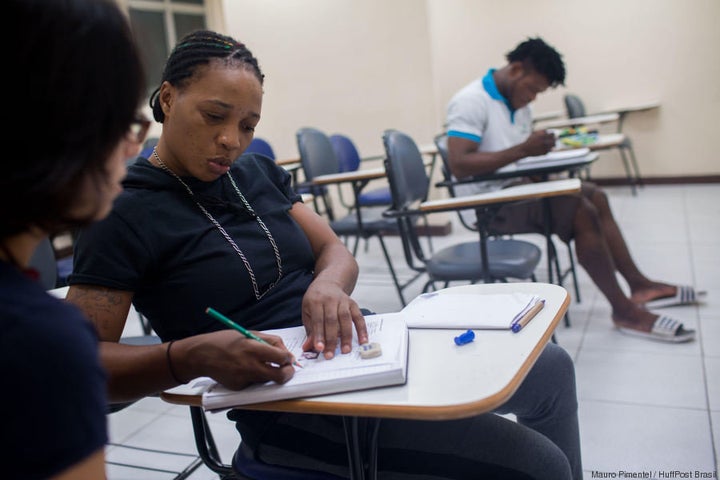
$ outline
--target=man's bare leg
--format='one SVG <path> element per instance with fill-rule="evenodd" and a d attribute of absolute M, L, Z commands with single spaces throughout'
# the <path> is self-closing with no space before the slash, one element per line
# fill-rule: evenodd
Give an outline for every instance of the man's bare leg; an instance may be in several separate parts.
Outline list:
<path fill-rule="evenodd" d="M 658 316 L 646 310 L 628 298 L 620 285 L 616 276 L 616 268 L 613 253 L 603 233 L 603 223 L 597 208 L 587 199 L 583 198 L 573 219 L 575 247 L 579 262 L 588 273 L 594 282 L 605 296 L 611 305 L 613 322 L 618 326 L 649 332 Z"/>
<path fill-rule="evenodd" d="M 650 300 L 673 296 L 676 292 L 676 286 L 651 280 L 641 272 L 632 257 L 626 242 L 613 216 L 606 194 L 601 189 L 596 189 L 590 198 L 597 212 L 601 227 L 600 231 L 604 237 L 611 256 L 617 270 L 627 282 L 631 292 L 630 299 L 637 304 L 641 305 Z"/>

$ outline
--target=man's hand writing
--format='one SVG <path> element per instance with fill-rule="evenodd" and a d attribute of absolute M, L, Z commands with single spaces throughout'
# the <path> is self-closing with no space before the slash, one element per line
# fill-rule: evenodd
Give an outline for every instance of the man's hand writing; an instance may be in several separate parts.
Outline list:
<path fill-rule="evenodd" d="M 553 133 L 545 130 L 539 130 L 533 132 L 527 140 L 523 143 L 525 156 L 534 156 L 546 154 L 554 148 L 555 144 L 555 137 Z"/>

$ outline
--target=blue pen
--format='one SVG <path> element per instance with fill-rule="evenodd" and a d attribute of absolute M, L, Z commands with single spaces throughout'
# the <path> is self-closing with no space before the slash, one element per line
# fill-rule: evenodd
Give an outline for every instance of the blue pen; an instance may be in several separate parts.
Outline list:
<path fill-rule="evenodd" d="M 210 307 L 206 308 L 206 313 L 214 318 L 218 320 L 227 326 L 238 331 L 243 334 L 246 338 L 252 339 L 264 344 L 269 345 L 265 340 L 249 331 L 240 325 L 236 323 L 230 319 L 219 312 Z M 302 369 L 302 365 L 298 363 L 294 358 L 292 364 Z"/>
<path fill-rule="evenodd" d="M 530 320 L 536 316 L 544 306 L 546 300 L 540 300 L 532 307 L 518 320 L 512 324 L 511 328 L 514 333 L 518 332 L 528 324 Z"/>

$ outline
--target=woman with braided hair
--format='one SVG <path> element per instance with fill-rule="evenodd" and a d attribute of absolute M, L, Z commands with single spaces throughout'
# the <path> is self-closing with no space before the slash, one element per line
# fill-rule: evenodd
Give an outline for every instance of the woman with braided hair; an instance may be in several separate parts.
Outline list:
<path fill-rule="evenodd" d="M 256 330 L 304 325 L 309 337 L 304 349 L 322 353 L 327 359 L 350 352 L 353 329 L 362 344 L 369 338 L 361 310 L 351 296 L 358 274 L 358 264 L 324 219 L 304 204 L 291 187 L 291 176 L 268 158 L 255 154 L 243 154 L 261 117 L 263 75 L 256 60 L 246 46 L 229 37 L 210 31 L 198 31 L 185 36 L 169 55 L 160 85 L 149 100 L 156 120 L 164 125 L 153 154 L 129 167 L 123 190 L 109 218 L 84 230 L 76 242 L 75 263 L 68 299 L 80 306 L 94 322 L 101 338 L 101 355 L 109 374 L 109 389 L 112 400 L 129 400 L 160 391 L 201 376 L 209 376 L 230 388 L 240 389 L 254 382 L 285 382 L 293 375 L 292 358 L 277 337 L 264 335 L 270 346 L 248 339 L 204 314 L 210 305 L 246 328 Z M 517 414 L 518 423 L 491 413 L 463 420 L 430 422 L 384 419 L 378 434 L 378 478 L 501 478 L 578 479 L 582 477 L 573 364 L 566 352 L 554 344 L 547 347 L 514 396 L 500 410 Z M 342 419 L 334 416 L 231 410 L 227 416 L 237 424 L 244 451 L 265 463 L 330 472 L 345 477 L 349 476 Z M 122 345 L 118 343 L 131 302 L 146 316 L 165 344 L 149 346 Z"/>

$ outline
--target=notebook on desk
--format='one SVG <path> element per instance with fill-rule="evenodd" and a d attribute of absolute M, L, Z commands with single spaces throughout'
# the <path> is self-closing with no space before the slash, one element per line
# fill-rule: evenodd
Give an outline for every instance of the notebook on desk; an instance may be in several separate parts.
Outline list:
<path fill-rule="evenodd" d="M 509 293 L 476 295 L 445 293 L 441 291 L 422 294 L 409 303 L 402 311 L 406 316 L 408 328 L 482 329 L 497 330 L 511 330 L 514 324 L 538 303 L 544 301 L 539 296 L 525 293 Z"/>
<path fill-rule="evenodd" d="M 197 378 L 185 385 L 181 385 L 166 391 L 171 394 L 188 395 L 202 395 L 202 405 L 205 410 L 219 410 L 256 403 L 289 399 L 401 384 L 406 382 L 408 347 L 408 330 L 402 312 L 365 316 L 370 342 L 381 344 L 381 355 L 371 358 L 361 358 L 361 349 L 354 336 L 352 353 L 339 354 L 339 347 L 333 360 L 327 360 L 321 355 L 309 354 L 302 352 L 302 345 L 306 337 L 304 326 L 271 330 L 265 332 L 280 336 L 287 347 L 303 367 L 296 368 L 295 375 L 285 384 L 270 382 L 252 385 L 242 390 L 231 390 L 207 377 Z"/>
<path fill-rule="evenodd" d="M 524 157 L 516 162 L 522 164 L 535 163 L 550 162 L 586 156 L 590 153 L 590 148 L 574 148 L 572 149 L 558 150 L 552 151 L 544 155 Z"/>

